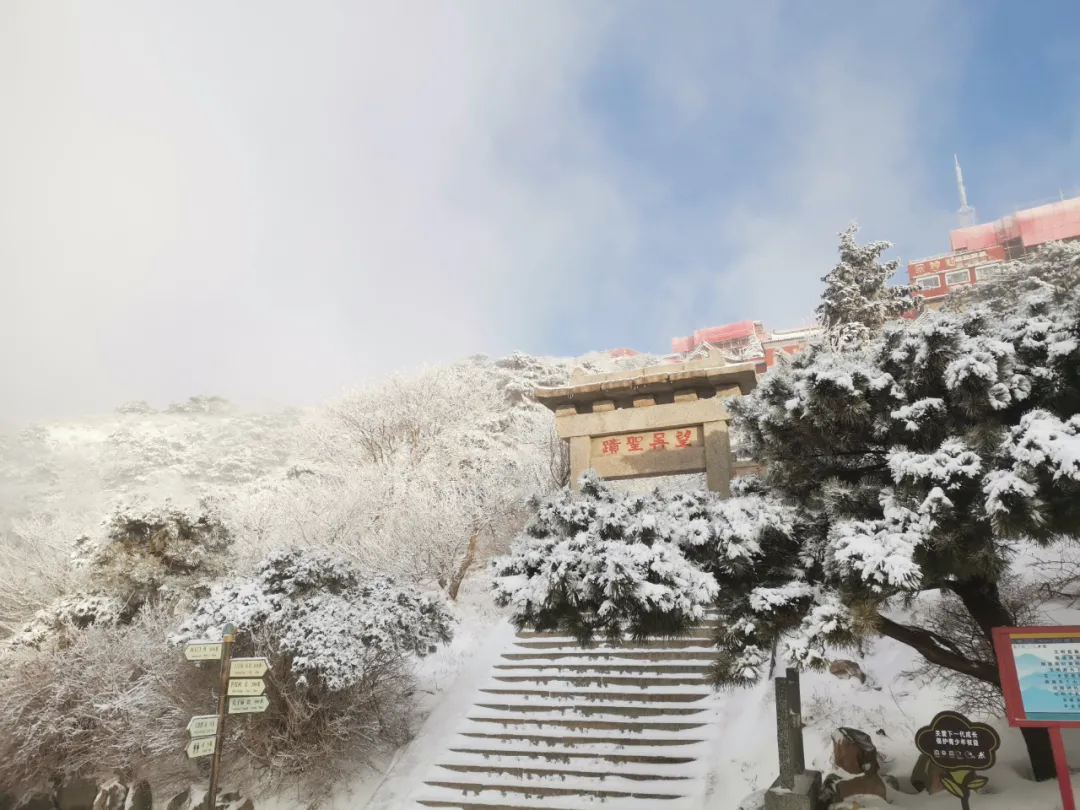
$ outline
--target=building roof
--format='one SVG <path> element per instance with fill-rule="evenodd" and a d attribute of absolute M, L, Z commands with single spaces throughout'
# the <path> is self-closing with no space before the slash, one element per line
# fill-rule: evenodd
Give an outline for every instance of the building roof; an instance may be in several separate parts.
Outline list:
<path fill-rule="evenodd" d="M 977 250 L 1019 239 L 1026 248 L 1048 242 L 1080 237 L 1080 198 L 1072 198 L 1020 211 L 993 222 L 950 231 L 950 244 L 953 251 Z"/>
<path fill-rule="evenodd" d="M 753 364 L 719 365 L 706 359 L 693 362 L 665 364 L 639 370 L 575 376 L 569 386 L 539 387 L 534 390 L 536 400 L 552 410 L 571 405 L 585 404 L 600 400 L 624 398 L 639 395 L 665 393 L 702 387 L 737 385 L 742 394 L 747 394 L 756 386 L 757 375 Z"/>
<path fill-rule="evenodd" d="M 746 320 L 738 322 L 695 331 L 694 338 L 697 343 L 703 342 L 716 343 L 737 339 L 749 337 L 757 333 L 757 322 L 753 320 Z"/>

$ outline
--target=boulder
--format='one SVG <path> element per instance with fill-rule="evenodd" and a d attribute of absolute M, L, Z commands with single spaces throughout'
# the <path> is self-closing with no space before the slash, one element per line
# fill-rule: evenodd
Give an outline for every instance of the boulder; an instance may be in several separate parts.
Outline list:
<path fill-rule="evenodd" d="M 128 799 L 126 810 L 153 810 L 153 803 L 151 787 L 148 781 L 142 780 L 134 785 L 131 790 L 131 794 Z"/>
<path fill-rule="evenodd" d="M 93 810 L 123 810 L 129 789 L 118 780 L 114 779 L 101 786 L 93 804 Z"/>
<path fill-rule="evenodd" d="M 836 781 L 833 785 L 832 793 L 835 801 L 843 802 L 854 797 L 871 795 L 886 799 L 887 795 L 886 786 L 879 773 L 867 773 L 862 775 Z"/>
<path fill-rule="evenodd" d="M 910 780 L 915 790 L 921 792 L 925 790 L 932 795 L 945 789 L 941 781 L 944 771 L 932 762 L 925 754 L 921 754 L 912 771 Z"/>
<path fill-rule="evenodd" d="M 16 810 L 56 810 L 56 804 L 52 795 L 43 793 L 26 795 L 16 806 Z"/>
<path fill-rule="evenodd" d="M 56 797 L 56 805 L 59 810 L 93 810 L 95 801 L 99 792 L 99 787 L 95 782 L 85 779 L 76 778 L 65 780 L 59 787 Z"/>
<path fill-rule="evenodd" d="M 869 735 L 856 729 L 842 727 L 835 732 L 832 737 L 833 747 L 833 763 L 840 770 L 853 775 L 876 774 L 880 767 L 877 749 Z"/>
<path fill-rule="evenodd" d="M 182 810 L 187 807 L 190 797 L 190 791 L 186 790 L 181 793 L 174 796 L 167 804 L 167 810 Z"/>
<path fill-rule="evenodd" d="M 857 679 L 862 683 L 866 683 L 866 675 L 862 670 L 858 663 L 848 660 L 839 659 L 832 662 L 829 669 L 830 673 L 839 678 L 844 679 Z"/>

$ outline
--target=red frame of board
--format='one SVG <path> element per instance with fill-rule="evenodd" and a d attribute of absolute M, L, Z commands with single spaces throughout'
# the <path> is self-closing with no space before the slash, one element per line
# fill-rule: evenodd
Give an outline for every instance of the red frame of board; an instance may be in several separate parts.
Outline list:
<path fill-rule="evenodd" d="M 1080 626 L 1068 626 L 1054 627 L 1040 626 L 1038 627 L 1020 627 L 992 628 L 993 640 L 1006 708 L 1006 715 L 1009 725 L 1016 727 L 1073 728 L 1080 728 L 1080 711 L 1076 721 L 1045 720 L 1029 720 L 1024 712 L 1011 641 L 1014 636 L 1031 636 L 1049 638 L 1058 638 L 1075 636 L 1080 645 Z"/>

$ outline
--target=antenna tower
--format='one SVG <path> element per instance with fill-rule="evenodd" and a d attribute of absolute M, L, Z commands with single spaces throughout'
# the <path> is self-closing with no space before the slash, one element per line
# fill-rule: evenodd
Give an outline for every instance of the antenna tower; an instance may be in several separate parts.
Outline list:
<path fill-rule="evenodd" d="M 954 154 L 954 163 L 957 186 L 961 205 L 957 212 L 958 227 L 963 228 L 972 226 L 977 224 L 977 217 L 975 209 L 968 204 L 967 196 L 960 165 L 958 161 L 958 157 Z"/>

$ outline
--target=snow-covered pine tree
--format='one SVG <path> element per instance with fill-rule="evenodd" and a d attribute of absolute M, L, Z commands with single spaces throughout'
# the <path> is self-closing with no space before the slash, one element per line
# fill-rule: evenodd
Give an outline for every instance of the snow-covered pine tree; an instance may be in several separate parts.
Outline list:
<path fill-rule="evenodd" d="M 863 245 L 856 244 L 857 225 L 853 222 L 840 236 L 840 262 L 822 280 L 826 286 L 821 303 L 816 310 L 819 323 L 826 329 L 834 345 L 843 346 L 859 345 L 889 321 L 914 308 L 920 300 L 912 294 L 910 286 L 892 286 L 887 283 L 899 268 L 899 262 L 894 259 L 884 264 L 879 261 L 882 254 L 892 246 L 890 242 L 878 241 Z"/>
<path fill-rule="evenodd" d="M 996 666 L 970 656 L 947 638 L 896 611 L 925 591 L 954 594 L 984 636 L 1016 621 L 999 589 L 1017 547 L 1080 536 L 1080 290 L 1048 295 L 1040 288 L 1016 300 L 1008 313 L 973 307 L 960 313 L 934 312 L 918 323 L 891 323 L 861 347 L 840 351 L 827 344 L 813 346 L 765 377 L 755 393 L 731 404 L 735 422 L 754 457 L 766 463 L 765 477 L 738 483 L 727 502 L 703 493 L 671 497 L 615 496 L 596 481 L 575 502 L 562 495 L 541 507 L 537 519 L 507 558 L 496 562 L 497 601 L 512 606 L 518 624 L 562 628 L 587 636 L 581 616 L 597 616 L 595 631 L 623 621 L 638 632 L 670 631 L 692 620 L 696 607 L 711 602 L 710 589 L 694 580 L 693 569 L 713 575 L 725 632 L 715 673 L 717 683 L 736 687 L 767 677 L 773 649 L 800 667 L 824 667 L 832 649 L 851 647 L 880 634 L 910 646 L 937 665 L 1001 687 Z M 1048 734 L 1040 729 L 1023 730 L 1036 779 L 1051 778 L 1055 772 Z M 656 572 L 676 573 L 693 588 L 674 588 Z M 618 589 L 612 592 L 596 572 L 619 572 Z M 634 568 L 650 557 L 663 565 Z"/>

